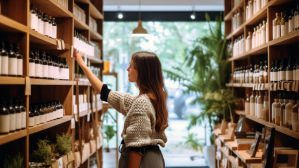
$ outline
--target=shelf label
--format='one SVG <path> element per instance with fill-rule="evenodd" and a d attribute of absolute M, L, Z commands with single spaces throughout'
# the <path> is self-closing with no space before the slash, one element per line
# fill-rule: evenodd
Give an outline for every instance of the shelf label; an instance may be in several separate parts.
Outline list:
<path fill-rule="evenodd" d="M 75 119 L 73 117 L 71 120 L 71 129 L 75 129 Z"/>
<path fill-rule="evenodd" d="M 74 48 L 75 47 L 71 46 L 71 59 L 73 57 L 74 53 Z"/>

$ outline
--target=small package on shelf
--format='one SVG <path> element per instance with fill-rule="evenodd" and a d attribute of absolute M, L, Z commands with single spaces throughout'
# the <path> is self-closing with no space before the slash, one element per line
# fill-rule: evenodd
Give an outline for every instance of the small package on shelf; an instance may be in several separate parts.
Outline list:
<path fill-rule="evenodd" d="M 97 24 L 96 20 L 91 17 L 90 17 L 89 21 L 89 25 L 92 30 L 96 32 L 97 32 Z"/>
<path fill-rule="evenodd" d="M 86 23 L 86 16 L 85 11 L 78 6 L 79 5 L 74 4 L 74 15 L 80 19 L 78 20 L 80 20 L 85 23 Z"/>

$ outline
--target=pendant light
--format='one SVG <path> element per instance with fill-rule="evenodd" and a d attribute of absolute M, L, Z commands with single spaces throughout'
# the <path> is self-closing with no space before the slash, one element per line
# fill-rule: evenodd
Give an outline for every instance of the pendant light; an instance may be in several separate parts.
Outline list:
<path fill-rule="evenodd" d="M 144 37 L 148 35 L 147 30 L 142 27 L 141 14 L 141 0 L 139 0 L 139 16 L 138 27 L 133 30 L 132 36 L 135 37 Z"/>

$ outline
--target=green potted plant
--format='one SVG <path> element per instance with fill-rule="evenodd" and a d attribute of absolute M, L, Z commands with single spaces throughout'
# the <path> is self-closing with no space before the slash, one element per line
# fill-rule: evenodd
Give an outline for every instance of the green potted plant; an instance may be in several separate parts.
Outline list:
<path fill-rule="evenodd" d="M 3 168 L 21 168 L 25 167 L 23 165 L 23 158 L 20 154 L 20 153 L 14 157 L 7 155 L 4 161 L 4 163 Z"/>
<path fill-rule="evenodd" d="M 106 151 L 109 152 L 110 152 L 109 145 L 109 141 L 114 137 L 115 133 L 114 126 L 112 125 L 104 125 L 104 135 L 105 135 L 104 137 L 107 141 L 107 146 Z"/>
<path fill-rule="evenodd" d="M 33 154 L 37 161 L 42 164 L 42 165 L 46 167 L 50 167 L 52 164 L 53 163 L 52 158 L 55 155 L 51 152 L 51 148 L 50 141 L 46 139 L 42 140 L 39 139 L 37 144 L 38 148 L 38 149 L 33 151 Z"/>
<path fill-rule="evenodd" d="M 237 102 L 237 100 L 233 95 L 232 91 L 224 85 L 229 81 L 229 75 L 231 72 L 231 64 L 228 60 L 231 54 L 231 51 L 227 44 L 226 37 L 223 30 L 222 15 L 216 17 L 216 22 L 212 24 L 209 17 L 206 13 L 206 20 L 208 21 L 209 33 L 193 42 L 191 47 L 186 49 L 186 53 L 183 65 L 177 63 L 177 66 L 173 67 L 172 70 L 165 70 L 167 77 L 175 81 L 186 81 L 180 83 L 188 89 L 183 92 L 186 93 L 196 93 L 196 97 L 190 104 L 201 104 L 201 113 L 197 115 L 191 115 L 187 117 L 190 121 L 188 128 L 189 129 L 197 125 L 207 124 L 211 132 L 210 135 L 210 144 L 214 145 L 214 133 L 213 135 L 214 122 L 219 116 L 223 117 L 222 124 L 226 125 L 226 121 L 230 121 L 234 123 L 232 115 L 232 110 Z M 213 146 L 209 148 L 205 146 L 204 151 L 210 154 L 206 153 L 207 161 L 210 162 L 210 167 L 214 167 L 214 160 L 215 156 Z"/>

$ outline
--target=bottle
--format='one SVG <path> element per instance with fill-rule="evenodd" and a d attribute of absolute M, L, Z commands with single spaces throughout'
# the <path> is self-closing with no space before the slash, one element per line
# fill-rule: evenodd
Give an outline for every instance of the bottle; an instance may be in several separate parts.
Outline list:
<path fill-rule="evenodd" d="M 268 62 L 267 61 L 263 62 L 265 63 L 264 69 L 263 73 L 264 71 L 263 78 L 263 83 L 268 83 Z"/>
<path fill-rule="evenodd" d="M 45 102 L 44 105 L 43 104 L 42 108 L 44 112 L 45 118 L 45 122 L 51 121 L 49 119 L 49 114 L 48 110 L 47 105 Z"/>
<path fill-rule="evenodd" d="M 52 79 L 53 81 L 54 77 L 54 73 L 52 72 L 54 72 L 54 68 L 53 63 L 51 59 L 51 56 L 49 55 L 47 56 L 48 60 L 48 79 Z"/>
<path fill-rule="evenodd" d="M 259 66 L 260 65 L 256 64 L 256 77 L 255 81 L 257 81 L 254 83 L 259 83 L 259 80 L 260 76 L 259 78 L 260 73 Z"/>
<path fill-rule="evenodd" d="M 44 34 L 44 23 L 43 14 L 39 9 L 38 14 L 38 24 L 39 22 L 38 27 L 38 31 L 40 34 Z"/>
<path fill-rule="evenodd" d="M 55 40 L 57 37 L 57 25 L 55 21 L 55 18 L 52 18 L 52 36 Z"/>
<path fill-rule="evenodd" d="M 256 29 L 254 26 L 254 30 L 252 36 L 252 48 L 255 48 L 256 46 Z"/>
<path fill-rule="evenodd" d="M 285 109 L 284 123 L 287 127 L 287 128 L 291 129 L 292 123 L 292 115 L 293 107 L 295 103 L 295 101 L 293 95 L 291 95 L 288 103 L 287 103 L 285 108 L 286 110 Z"/>
<path fill-rule="evenodd" d="M 64 73 L 64 66 L 62 62 L 62 58 L 60 56 L 58 59 L 59 63 L 58 61 L 59 65 L 59 80 L 63 80 L 64 76 L 63 71 Z"/>
<path fill-rule="evenodd" d="M 297 93 L 297 105 L 296 103 L 293 107 L 292 114 L 292 122 L 298 122 L 298 114 L 299 102 L 299 98 Z"/>
<path fill-rule="evenodd" d="M 31 12 L 30 17 L 30 25 L 31 29 L 36 30 L 34 31 L 38 31 L 38 16 L 35 9 L 33 4 L 30 4 L 30 8 Z"/>
<path fill-rule="evenodd" d="M 63 106 L 60 101 L 57 101 L 57 107 L 58 107 L 60 111 L 59 114 L 59 118 L 63 118 L 64 113 L 64 109 Z"/>
<path fill-rule="evenodd" d="M 275 61 L 272 61 L 272 67 L 270 71 L 270 83 L 274 83 L 274 73 L 275 65 Z"/>
<path fill-rule="evenodd" d="M 8 41 L 7 43 L 8 59 L 8 76 L 17 76 L 17 58 L 13 50 L 13 48 L 12 43 L 11 45 Z"/>
<path fill-rule="evenodd" d="M 29 106 L 29 127 L 33 127 L 35 123 L 35 116 L 32 109 L 32 106 Z"/>
<path fill-rule="evenodd" d="M 10 132 L 15 132 L 16 130 L 16 114 L 15 110 L 13 106 L 13 102 L 11 99 L 9 102 L 9 108 L 8 108 L 10 116 Z"/>
<path fill-rule="evenodd" d="M 293 9 L 291 9 L 291 14 L 289 16 L 289 20 L 288 24 L 289 22 L 288 27 L 288 33 L 291 33 L 294 29 L 294 17 L 293 19 L 294 15 Z"/>
<path fill-rule="evenodd" d="M 279 71 L 280 77 L 279 76 L 280 82 L 286 81 L 286 67 L 284 62 L 286 61 L 283 59 L 282 58 L 280 69 L 280 73 Z"/>
<path fill-rule="evenodd" d="M 283 103 L 282 99 L 279 98 L 281 97 L 279 94 L 278 99 L 279 100 L 276 104 L 275 109 L 275 124 L 280 126 L 281 122 L 280 124 L 281 116 L 281 112 L 282 114 L 281 107 L 282 102 Z"/>
<path fill-rule="evenodd" d="M 293 67 L 293 81 L 296 81 L 296 70 L 298 59 L 298 57 L 297 57 Z"/>
<path fill-rule="evenodd" d="M 260 23 L 258 27 L 258 46 L 260 46 L 262 41 L 262 24 Z"/>
<path fill-rule="evenodd" d="M 29 77 L 34 78 L 35 78 L 35 58 L 33 50 L 30 51 L 29 64 Z"/>
<path fill-rule="evenodd" d="M 259 108 L 258 103 L 259 92 L 257 91 L 256 90 L 255 101 L 255 115 L 253 116 L 258 117 L 258 112 Z"/>
<path fill-rule="evenodd" d="M 276 105 L 279 103 L 277 98 L 275 98 L 273 103 L 272 106 L 272 123 L 276 124 L 274 123 L 276 123 L 275 118 L 276 120 Z"/>
<path fill-rule="evenodd" d="M 286 19 L 285 21 L 286 17 L 285 19 L 285 13 L 283 12 L 281 12 L 281 36 L 283 36 L 287 34 L 286 23 L 285 24 Z"/>
<path fill-rule="evenodd" d="M 259 83 L 263 83 L 263 78 L 264 72 L 263 63 L 261 60 L 260 64 L 259 77 Z"/>
<path fill-rule="evenodd" d="M 246 42 L 246 51 L 248 51 L 252 49 L 252 38 L 251 33 L 249 30 L 248 35 Z"/>
<path fill-rule="evenodd" d="M 273 21 L 273 25 L 272 23 L 273 27 L 272 29 L 273 31 L 273 40 L 277 38 L 277 23 L 278 17 L 278 13 L 276 13 L 276 16 L 274 20 Z"/>
<path fill-rule="evenodd" d="M 252 91 L 252 93 L 250 97 L 250 114 L 251 116 L 255 116 L 255 91 Z"/>
<path fill-rule="evenodd" d="M 249 77 L 249 83 L 253 83 L 253 71 L 252 64 L 250 64 Z"/>
<path fill-rule="evenodd" d="M 36 106 L 36 110 L 37 109 L 40 115 L 39 114 L 40 120 L 40 124 L 42 124 L 46 122 L 45 119 L 45 112 L 43 111 L 42 104 L 40 104 L 40 108 L 39 109 L 37 104 Z"/>
<path fill-rule="evenodd" d="M 286 105 L 288 102 L 288 100 L 285 93 L 283 93 L 283 99 L 280 100 L 281 104 L 281 108 L 280 119 L 280 124 L 278 125 L 283 126 L 285 127 L 284 122 L 284 117 L 286 112 L 285 109 Z M 276 119 L 277 121 L 277 118 Z"/>
<path fill-rule="evenodd" d="M 50 15 L 48 18 L 48 35 L 50 38 L 54 38 L 52 36 L 52 30 L 53 32 L 52 27 L 52 18 Z"/>
<path fill-rule="evenodd" d="M 39 125 L 40 123 L 40 116 L 39 111 L 37 105 L 35 105 L 35 108 L 33 112 L 34 114 L 34 125 Z"/>
<path fill-rule="evenodd" d="M 257 99 L 257 116 L 256 117 L 260 119 L 264 118 L 263 117 L 263 102 L 264 104 L 263 99 L 263 92 L 261 91 L 260 90 L 259 95 Z"/>
<path fill-rule="evenodd" d="M 48 111 L 48 117 L 49 121 L 53 120 L 54 116 L 53 118 L 53 110 L 49 102 L 47 107 Z"/>
<path fill-rule="evenodd" d="M 245 83 L 245 67 L 243 67 L 245 66 L 241 67 L 241 83 Z"/>
<path fill-rule="evenodd" d="M 248 3 L 248 8 L 249 6 L 248 11 L 248 19 L 252 17 L 253 15 L 253 2 L 250 0 Z"/>
<path fill-rule="evenodd" d="M 14 51 L 17 58 L 17 75 L 18 77 L 22 77 L 23 75 L 23 57 L 20 53 L 19 55 L 19 48 L 16 43 L 15 45 L 14 43 Z"/>
<path fill-rule="evenodd" d="M 278 72 L 279 68 L 278 67 L 279 63 L 277 59 L 275 62 L 274 74 L 273 72 L 274 77 L 273 75 L 274 81 L 273 79 L 274 83 L 278 83 L 279 81 L 278 77 L 279 79 L 279 70 Z"/>
<path fill-rule="evenodd" d="M 276 34 L 276 38 L 282 37 L 281 36 L 281 17 L 279 13 L 277 13 L 277 21 Z"/>
<path fill-rule="evenodd" d="M 245 102 L 245 114 L 250 114 L 250 98 L 249 94 L 247 94 Z"/>
<path fill-rule="evenodd" d="M 0 62 L 1 67 L 0 68 L 1 68 L 0 73 L 1 76 L 7 76 L 8 74 L 8 63 L 9 65 L 8 53 L 5 49 L 5 44 L 3 41 L 1 44 L 0 57 L 1 61 Z"/>
<path fill-rule="evenodd" d="M 7 107 L 6 105 L 6 101 L 2 101 L 0 107 L 0 134 L 8 134 L 10 131 L 10 115 L 9 110 L 5 107 Z"/>
<path fill-rule="evenodd" d="M 245 68 L 246 66 L 245 71 L 245 78 L 244 82 L 247 83 L 248 83 L 249 79 L 248 73 L 249 69 L 248 67 L 250 66 L 246 65 Z"/>
<path fill-rule="evenodd" d="M 293 81 L 293 67 L 291 63 L 292 59 L 291 61 L 291 57 L 289 57 L 288 64 L 286 70 L 286 81 L 289 82 Z"/>
<path fill-rule="evenodd" d="M 21 121 L 22 123 L 21 119 L 22 115 L 21 117 L 21 111 L 18 104 L 18 100 L 15 100 L 14 103 L 14 107 L 16 114 L 16 123 L 15 127 L 17 131 L 21 130 Z"/>
<path fill-rule="evenodd" d="M 19 98 L 21 97 L 17 98 L 19 99 L 19 107 L 21 111 L 21 129 L 25 129 L 26 127 L 26 109 L 23 105 L 23 101 Z"/>
<path fill-rule="evenodd" d="M 285 11 L 284 16 L 285 21 L 285 25 L 286 29 L 285 27 L 285 33 L 288 34 L 288 30 L 289 22 L 288 17 L 289 19 L 288 14 L 288 13 L 289 12 Z"/>
<path fill-rule="evenodd" d="M 35 78 L 42 78 L 42 62 L 39 57 L 39 53 L 35 48 Z"/>
<path fill-rule="evenodd" d="M 263 20 L 263 23 L 261 31 L 261 45 L 265 44 L 266 42 L 266 22 L 267 21 Z"/>
<path fill-rule="evenodd" d="M 59 64 L 57 62 L 57 57 L 53 55 L 52 57 L 54 68 L 54 78 L 55 80 L 59 80 Z"/>
<path fill-rule="evenodd" d="M 268 95 L 268 91 L 265 91 L 264 101 L 263 108 L 263 113 L 262 111 L 263 118 L 262 119 L 268 122 L 269 120 L 269 108 L 268 99 L 269 101 Z"/>
<path fill-rule="evenodd" d="M 44 30 L 43 28 L 44 32 L 43 33 L 44 35 L 49 37 L 49 26 L 48 19 L 48 15 L 44 13 L 43 16 L 43 20 Z"/>
<path fill-rule="evenodd" d="M 63 58 L 64 62 L 65 74 L 65 80 L 67 80 L 68 82 L 69 78 L 69 66 L 67 64 L 66 58 Z"/>
<path fill-rule="evenodd" d="M 56 106 L 53 101 L 52 103 L 51 101 L 51 106 L 53 110 L 53 118 L 54 120 L 58 118 L 58 114 L 56 113 L 59 111 L 56 110 Z"/>
<path fill-rule="evenodd" d="M 267 17 L 266 19 L 266 44 L 269 40 L 269 35 L 268 24 Z"/>
<path fill-rule="evenodd" d="M 48 79 L 48 62 L 46 58 L 46 54 L 44 50 L 43 52 L 40 52 L 40 53 L 42 57 L 42 70 L 43 76 L 42 74 L 43 78 L 44 79 Z"/>
<path fill-rule="evenodd" d="M 298 28 L 298 13 L 299 11 L 298 6 L 298 2 L 297 4 L 297 8 L 294 14 L 294 30 L 297 30 Z"/>

